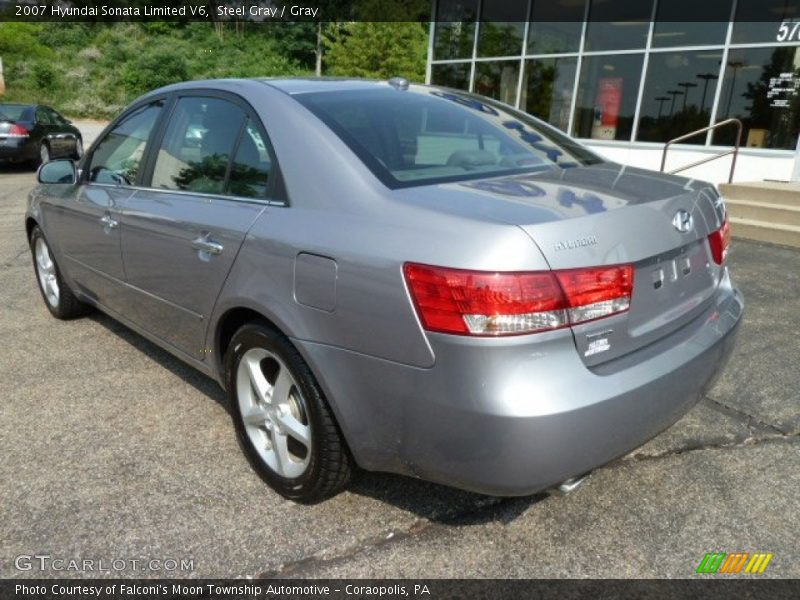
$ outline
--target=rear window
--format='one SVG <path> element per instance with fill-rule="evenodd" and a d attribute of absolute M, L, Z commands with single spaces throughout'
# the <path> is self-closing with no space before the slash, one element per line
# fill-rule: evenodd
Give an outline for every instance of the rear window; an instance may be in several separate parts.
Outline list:
<path fill-rule="evenodd" d="M 28 114 L 31 107 L 28 105 L 4 104 L 0 104 L 0 120 L 15 121 L 23 120 Z"/>
<path fill-rule="evenodd" d="M 394 188 L 572 167 L 603 162 L 598 157 L 563 134 L 521 113 L 497 103 L 471 95 L 421 88 L 400 91 L 388 87 L 384 89 L 299 94 L 294 97 L 330 127 L 385 184 Z"/>

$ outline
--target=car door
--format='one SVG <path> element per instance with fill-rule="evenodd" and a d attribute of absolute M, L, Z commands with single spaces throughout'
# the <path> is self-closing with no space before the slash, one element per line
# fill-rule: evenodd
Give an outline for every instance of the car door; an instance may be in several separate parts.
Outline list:
<path fill-rule="evenodd" d="M 83 163 L 78 183 L 67 196 L 43 208 L 48 231 L 55 231 L 58 248 L 66 260 L 69 273 L 81 291 L 107 308 L 119 311 L 123 305 L 125 272 L 122 261 L 119 222 L 119 208 L 124 201 L 130 197 L 139 178 L 147 142 L 154 130 L 164 104 L 162 99 L 130 111 L 115 123 L 98 141 Z"/>
<path fill-rule="evenodd" d="M 205 359 L 204 342 L 207 323 L 219 292 L 248 230 L 269 201 L 274 162 L 262 126 L 250 107 L 234 96 L 209 93 L 191 93 L 177 98 L 159 144 L 149 159 L 147 189 L 140 190 L 127 201 L 121 216 L 123 257 L 127 279 L 133 291 L 127 312 L 136 323 L 174 347 L 195 358 Z"/>
<path fill-rule="evenodd" d="M 58 156 L 70 156 L 75 154 L 78 136 L 76 130 L 66 119 L 53 109 L 48 107 L 43 107 L 45 112 L 48 116 L 52 125 L 52 134 L 57 141 L 58 147 Z"/>
<path fill-rule="evenodd" d="M 57 157 L 60 153 L 59 140 L 54 138 L 54 127 L 49 115 L 43 106 L 37 106 L 35 111 L 34 132 L 40 144 L 44 142 L 48 145 L 51 159 Z"/>

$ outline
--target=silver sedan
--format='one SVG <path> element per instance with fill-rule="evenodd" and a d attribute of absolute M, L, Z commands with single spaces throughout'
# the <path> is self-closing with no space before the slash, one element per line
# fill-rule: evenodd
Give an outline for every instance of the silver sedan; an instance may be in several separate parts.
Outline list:
<path fill-rule="evenodd" d="M 744 305 L 725 265 L 730 236 L 724 201 L 711 184 L 612 164 L 543 122 L 490 99 L 446 89 L 391 81 L 289 79 L 204 81 L 168 86 L 141 97 L 112 122 L 79 162 L 54 161 L 42 166 L 26 212 L 26 226 L 44 303 L 56 318 L 72 318 L 98 308 L 219 382 L 229 395 L 232 416 L 245 452 L 270 486 L 287 498 L 312 503 L 343 490 L 354 468 L 395 472 L 492 495 L 526 495 L 572 480 L 644 443 L 690 410 L 729 356 Z"/>

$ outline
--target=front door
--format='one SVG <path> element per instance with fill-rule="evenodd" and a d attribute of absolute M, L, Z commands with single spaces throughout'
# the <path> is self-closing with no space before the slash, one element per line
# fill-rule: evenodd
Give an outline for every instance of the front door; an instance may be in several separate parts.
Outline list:
<path fill-rule="evenodd" d="M 60 252 L 66 260 L 66 268 L 81 292 L 110 309 L 119 310 L 122 306 L 125 274 L 122 260 L 119 222 L 121 205 L 133 194 L 146 144 L 161 110 L 161 103 L 155 103 L 136 110 L 125 117 L 101 139 L 86 162 L 80 183 L 47 209 L 43 219 L 48 220 L 48 230 L 59 232 L 57 243 Z"/>
<path fill-rule="evenodd" d="M 247 232 L 266 204 L 269 175 L 272 163 L 261 129 L 245 107 L 232 100 L 194 95 L 178 98 L 148 175 L 149 187 L 138 191 L 126 203 L 122 216 L 122 247 L 127 280 L 132 292 L 126 312 L 135 322 L 176 348 L 195 358 L 205 358 L 204 342 L 208 317 Z"/>

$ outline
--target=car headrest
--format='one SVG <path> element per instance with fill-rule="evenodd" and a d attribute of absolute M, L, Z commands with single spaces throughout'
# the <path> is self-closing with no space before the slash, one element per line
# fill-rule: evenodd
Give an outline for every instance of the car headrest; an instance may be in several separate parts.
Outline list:
<path fill-rule="evenodd" d="M 494 154 L 488 151 L 482 150 L 459 150 L 450 155 L 447 161 L 447 166 L 459 167 L 468 169 L 486 165 L 492 165 L 497 163 L 496 158 Z"/>

